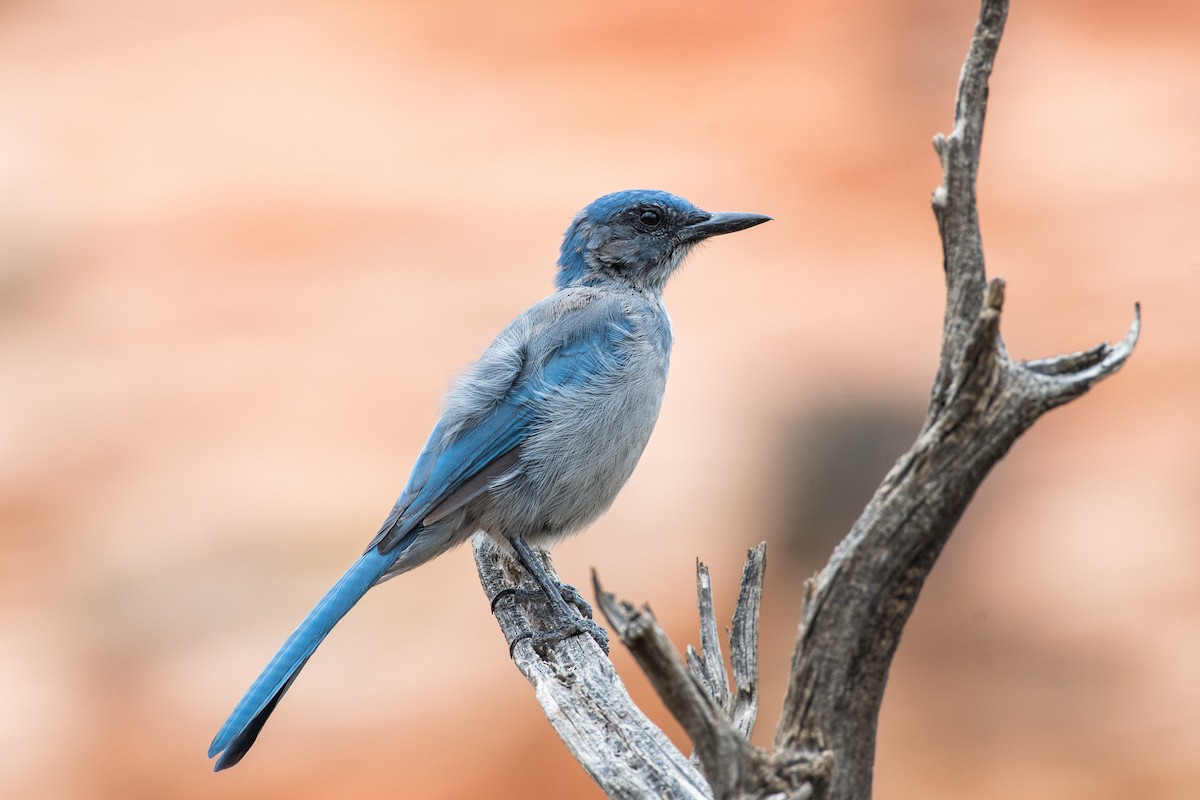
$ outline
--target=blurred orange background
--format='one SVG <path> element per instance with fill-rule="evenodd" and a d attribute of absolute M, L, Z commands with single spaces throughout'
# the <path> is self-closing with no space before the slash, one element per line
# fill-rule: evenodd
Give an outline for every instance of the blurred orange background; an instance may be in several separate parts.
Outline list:
<path fill-rule="evenodd" d="M 564 579 L 584 586 L 593 565 L 611 590 L 654 606 L 678 644 L 695 641 L 693 558 L 712 564 L 720 614 L 728 619 L 745 549 L 769 540 L 759 742 L 771 742 L 800 608 L 800 589 L 917 430 L 936 363 L 943 301 L 940 248 L 927 197 L 941 177 L 928 140 L 950 126 L 953 90 L 978 7 L 949 0 L 730 3 L 210 2 L 19 0 L 0 8 L 0 505 L 0 796 L 14 798 L 543 798 L 600 796 L 552 732 L 505 651 L 465 547 L 368 595 L 319 651 L 242 766 L 214 776 L 204 754 L 213 732 L 274 649 L 376 531 L 436 416 L 443 388 L 507 320 L 549 290 L 560 234 L 579 207 L 608 190 L 646 186 L 674 191 L 709 209 L 771 213 L 772 224 L 711 243 L 667 289 L 678 343 L 661 422 L 636 474 L 608 516 L 555 552 Z M 881 798 L 1192 798 L 1200 778 L 1200 328 L 1194 308 L 1200 283 L 1200 4 L 1185 0 L 1131 6 L 1109 0 L 1016 2 L 996 68 L 979 187 L 989 271 L 1010 282 L 1003 330 L 1012 355 L 1033 358 L 1121 338 L 1140 299 L 1145 337 L 1124 371 L 1030 431 L 984 485 L 933 574 L 899 649 L 881 719 L 876 782 Z M 615 657 L 636 698 L 684 744 L 629 658 Z"/>

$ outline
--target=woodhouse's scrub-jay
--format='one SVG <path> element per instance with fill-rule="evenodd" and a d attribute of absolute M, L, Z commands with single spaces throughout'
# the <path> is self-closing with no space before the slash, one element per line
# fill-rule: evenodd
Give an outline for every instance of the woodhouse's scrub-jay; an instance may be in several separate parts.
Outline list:
<path fill-rule="evenodd" d="M 366 551 L 316 605 L 256 679 L 213 740 L 209 753 L 221 771 L 242 759 L 281 698 L 327 633 L 373 585 L 424 563 L 481 530 L 510 545 L 517 558 L 541 586 L 564 625 L 554 632 L 531 634 L 537 644 L 585 632 L 605 641 L 602 629 L 568 605 L 559 587 L 530 549 L 578 531 L 604 513 L 631 474 L 656 423 L 667 377 L 673 331 L 661 297 L 664 285 L 692 247 L 709 237 L 746 229 L 771 219 L 754 213 L 707 213 L 681 198 L 662 191 L 630 190 L 602 196 L 579 213 L 566 231 L 559 258 L 555 292 L 517 316 L 457 381 L 404 489 Z"/>

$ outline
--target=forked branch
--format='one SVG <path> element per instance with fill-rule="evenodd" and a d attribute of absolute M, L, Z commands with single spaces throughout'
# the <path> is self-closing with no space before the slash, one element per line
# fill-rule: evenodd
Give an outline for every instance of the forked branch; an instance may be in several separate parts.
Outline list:
<path fill-rule="evenodd" d="M 1122 341 L 1050 358 L 1016 361 L 1009 359 L 999 332 L 1005 285 L 1002 279 L 987 281 L 975 194 L 990 76 L 1007 15 L 1007 0 L 985 0 L 961 75 L 951 133 L 933 139 L 944 177 L 931 198 L 943 245 L 947 297 L 941 355 L 923 428 L 909 451 L 900 457 L 823 570 L 806 584 L 806 600 L 782 715 L 771 753 L 748 742 L 757 709 L 756 635 L 763 552 L 751 552 L 734 621 L 731 655 L 735 685 L 731 692 L 720 650 L 707 570 L 698 565 L 702 647 L 682 660 L 646 607 L 638 608 L 596 588 L 601 609 L 694 744 L 707 783 L 632 705 L 602 652 L 588 639 L 574 638 L 555 647 L 544 660 L 519 645 L 513 657 L 538 690 L 539 698 L 567 745 L 611 796 L 866 800 L 870 796 L 878 714 L 891 660 L 923 584 L 959 518 L 991 468 L 1042 414 L 1077 397 L 1120 368 L 1135 349 L 1140 330 L 1140 309 Z M 520 579 L 486 543 L 476 539 L 477 560 L 489 594 Z M 510 642 L 524 626 L 537 625 L 536 608 L 521 621 L 497 611 Z M 628 748 L 626 741 L 653 742 Z"/>

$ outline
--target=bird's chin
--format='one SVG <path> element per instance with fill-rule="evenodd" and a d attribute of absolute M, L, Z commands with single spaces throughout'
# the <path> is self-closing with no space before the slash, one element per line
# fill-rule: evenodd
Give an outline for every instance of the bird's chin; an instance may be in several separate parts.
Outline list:
<path fill-rule="evenodd" d="M 701 242 L 696 240 L 691 242 L 683 242 L 676 246 L 668 256 L 646 271 L 647 283 L 649 288 L 661 291 L 668 279 L 680 269 L 690 252 Z"/>

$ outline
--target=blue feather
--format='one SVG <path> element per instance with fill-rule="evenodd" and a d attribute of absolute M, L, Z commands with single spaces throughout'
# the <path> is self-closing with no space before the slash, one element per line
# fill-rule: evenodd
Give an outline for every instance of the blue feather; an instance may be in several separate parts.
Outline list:
<path fill-rule="evenodd" d="M 420 525 L 451 494 L 492 462 L 525 442 L 536 420 L 537 402 L 568 388 L 577 387 L 611 371 L 620 359 L 621 345 L 633 335 L 629 321 L 618 314 L 611 304 L 593 301 L 558 318 L 548 326 L 537 353 L 526 352 L 511 365 L 511 382 L 487 415 L 455 434 L 450 429 L 457 427 L 443 415 L 418 458 L 409 482 L 368 549 L 376 548 L 387 553 L 406 538 L 420 533 Z"/>
<path fill-rule="evenodd" d="M 397 553 L 386 555 L 368 550 L 333 586 L 305 618 L 267 665 L 245 694 L 214 739 L 208 751 L 209 758 L 222 753 L 214 768 L 218 771 L 235 765 L 251 746 L 269 715 L 308 659 L 334 626 L 380 578 L 395 560 Z"/>

